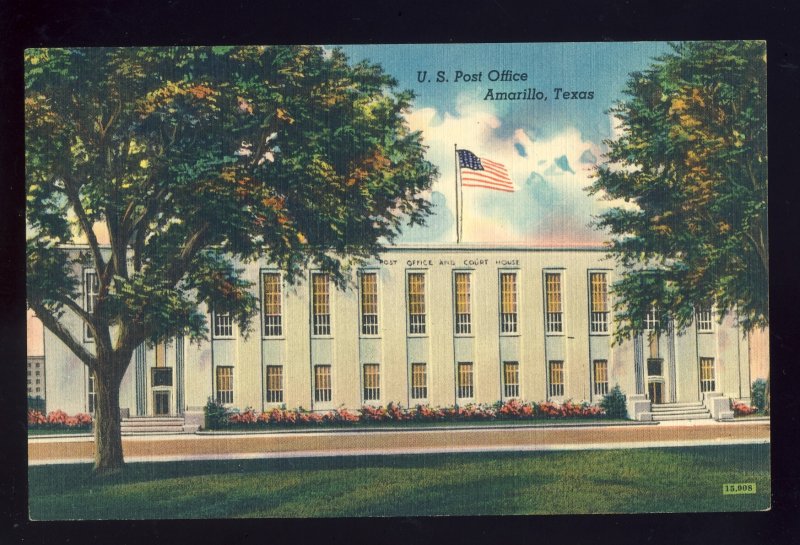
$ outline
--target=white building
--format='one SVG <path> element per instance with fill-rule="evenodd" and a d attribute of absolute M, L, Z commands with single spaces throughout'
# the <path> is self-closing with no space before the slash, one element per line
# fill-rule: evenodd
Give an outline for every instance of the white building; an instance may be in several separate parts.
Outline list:
<path fill-rule="evenodd" d="M 131 415 L 198 415 L 210 396 L 236 408 L 302 407 L 317 410 L 396 402 L 404 406 L 490 403 L 504 399 L 598 401 L 617 383 L 632 401 L 639 401 L 634 413 L 646 412 L 654 404 L 698 402 L 715 396 L 748 400 L 751 379 L 748 340 L 730 315 L 719 325 L 708 308 L 699 308 L 693 326 L 679 335 L 670 326 L 666 335 L 642 335 L 619 346 L 612 346 L 612 304 L 607 290 L 620 273 L 606 257 L 606 248 L 546 248 L 461 245 L 390 246 L 378 260 L 360 269 L 351 289 L 338 291 L 327 275 L 310 269 L 300 285 L 286 286 L 281 272 L 263 261 L 246 265 L 245 275 L 259 290 L 260 307 L 255 329 L 246 338 L 228 316 L 208 312 L 210 338 L 199 345 L 181 337 L 152 348 L 139 347 L 121 385 L 121 409 Z M 92 412 L 94 407 L 93 382 L 84 365 L 51 332 L 45 330 L 48 408 Z M 91 308 L 94 271 L 83 270 L 83 304 Z M 77 316 L 67 314 L 64 318 L 75 332 L 82 331 Z M 91 350 L 92 340 L 84 330 L 82 339 Z"/>

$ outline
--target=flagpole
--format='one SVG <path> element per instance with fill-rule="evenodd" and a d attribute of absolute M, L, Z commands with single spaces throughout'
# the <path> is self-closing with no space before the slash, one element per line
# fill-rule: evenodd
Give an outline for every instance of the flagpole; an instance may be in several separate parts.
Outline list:
<path fill-rule="evenodd" d="M 457 148 L 457 144 L 454 144 L 455 168 L 455 186 L 456 208 L 456 233 L 457 243 L 460 243 L 461 239 L 461 213 L 459 197 L 459 164 Z"/>

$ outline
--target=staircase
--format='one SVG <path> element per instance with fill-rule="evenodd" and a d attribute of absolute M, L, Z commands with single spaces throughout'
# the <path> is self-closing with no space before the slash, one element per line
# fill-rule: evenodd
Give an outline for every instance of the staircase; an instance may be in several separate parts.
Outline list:
<path fill-rule="evenodd" d="M 158 416 L 135 416 L 133 417 L 123 417 L 121 421 L 121 431 L 122 435 L 150 434 L 167 433 L 184 433 L 184 417 Z"/>
<path fill-rule="evenodd" d="M 653 421 L 687 420 L 708 419 L 712 418 L 711 412 L 707 409 L 701 401 L 696 402 L 682 403 L 653 404 L 651 408 Z"/>

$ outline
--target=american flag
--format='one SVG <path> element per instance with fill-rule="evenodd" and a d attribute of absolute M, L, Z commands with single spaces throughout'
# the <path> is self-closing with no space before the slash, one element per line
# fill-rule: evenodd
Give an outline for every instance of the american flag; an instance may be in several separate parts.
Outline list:
<path fill-rule="evenodd" d="M 470 151 L 461 149 L 457 151 L 460 172 L 463 186 L 468 187 L 476 187 L 508 192 L 516 191 L 506 168 L 503 164 L 483 158 L 480 158 Z"/>

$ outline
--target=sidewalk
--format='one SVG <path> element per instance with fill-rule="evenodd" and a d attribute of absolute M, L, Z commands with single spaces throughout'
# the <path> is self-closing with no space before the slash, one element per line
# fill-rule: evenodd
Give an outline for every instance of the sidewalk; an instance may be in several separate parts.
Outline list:
<path fill-rule="evenodd" d="M 440 429 L 406 431 L 386 430 L 363 430 L 358 433 L 343 433 L 339 430 L 258 434 L 123 436 L 123 451 L 128 462 L 216 459 L 314 457 L 469 452 L 536 451 L 663 447 L 761 443 L 770 442 L 770 421 L 759 421 L 724 423 L 707 421 L 676 421 L 646 426 L 561 427 Z M 94 446 L 92 437 L 74 437 L 41 437 L 28 440 L 29 465 L 91 462 Z"/>

